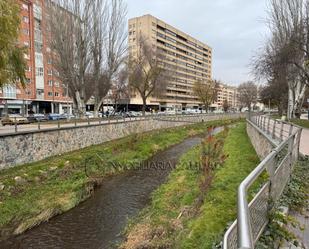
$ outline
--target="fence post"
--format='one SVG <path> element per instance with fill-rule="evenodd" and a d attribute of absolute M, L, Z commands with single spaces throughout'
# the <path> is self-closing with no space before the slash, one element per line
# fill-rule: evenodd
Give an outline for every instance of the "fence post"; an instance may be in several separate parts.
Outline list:
<path fill-rule="evenodd" d="M 280 135 L 280 139 L 282 142 L 283 138 L 283 132 L 284 122 L 281 122 Z"/>
<path fill-rule="evenodd" d="M 60 119 L 57 120 L 57 126 L 59 130 L 60 128 Z"/>
<path fill-rule="evenodd" d="M 75 115 L 74 120 L 74 125 L 76 128 L 77 124 L 77 117 Z"/>
<path fill-rule="evenodd" d="M 290 177 L 292 173 L 293 161 L 293 149 L 294 145 L 295 135 L 294 135 L 288 139 L 290 139 L 290 141 L 288 143 L 288 152 L 289 158 L 290 170 L 289 175 Z"/>
<path fill-rule="evenodd" d="M 291 136 L 293 129 L 293 125 L 290 124 L 289 135 L 290 136 Z"/>
<path fill-rule="evenodd" d="M 275 132 L 276 124 L 277 120 L 275 118 L 273 125 L 272 138 L 275 139 Z"/>
<path fill-rule="evenodd" d="M 38 130 L 40 130 L 40 119 L 38 119 Z"/>
<path fill-rule="evenodd" d="M 302 130 L 300 127 L 299 130 L 296 135 L 297 135 L 297 141 L 296 139 L 297 143 L 296 145 L 297 147 L 297 154 L 295 160 L 297 161 L 299 157 L 299 153 L 300 141 Z"/>
<path fill-rule="evenodd" d="M 268 117 L 267 129 L 267 133 L 270 134 L 270 117 Z"/>
<path fill-rule="evenodd" d="M 87 118 L 88 125 L 90 125 L 90 120 L 88 115 Z"/>
<path fill-rule="evenodd" d="M 14 118 L 15 132 L 19 131 L 18 130 L 17 125 L 17 120 L 15 116 Z"/>

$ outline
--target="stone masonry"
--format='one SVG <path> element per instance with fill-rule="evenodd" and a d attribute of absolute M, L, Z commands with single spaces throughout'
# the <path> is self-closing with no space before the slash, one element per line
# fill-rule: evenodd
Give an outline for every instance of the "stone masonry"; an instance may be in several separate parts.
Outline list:
<path fill-rule="evenodd" d="M 140 133 L 158 129 L 170 128 L 173 127 L 187 125 L 191 123 L 214 120 L 225 118 L 238 118 L 244 115 L 240 114 L 232 114 L 228 115 L 204 115 L 190 116 L 166 117 L 159 119 L 151 118 L 144 120 L 122 122 L 97 125 L 91 125 L 83 127 L 74 127 L 27 132 L 15 134 L 0 136 L 0 170 L 22 164 L 38 161 L 49 157 L 84 148 L 89 146 L 103 143 L 109 141 L 127 136 L 131 134 Z"/>

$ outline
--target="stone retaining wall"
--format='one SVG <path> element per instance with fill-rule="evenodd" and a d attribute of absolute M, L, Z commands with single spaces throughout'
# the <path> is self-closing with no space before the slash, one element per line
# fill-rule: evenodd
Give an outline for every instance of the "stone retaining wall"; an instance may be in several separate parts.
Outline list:
<path fill-rule="evenodd" d="M 263 131 L 261 131 L 258 127 L 254 125 L 251 121 L 247 120 L 247 133 L 256 152 L 260 159 L 262 160 L 276 147 L 266 135 Z"/>
<path fill-rule="evenodd" d="M 22 134 L 15 134 L 3 136 L 0 137 L 0 170 L 18 165 L 32 162 L 44 159 L 45 158 L 80 149 L 105 142 L 124 137 L 131 134 L 144 132 L 152 130 L 161 129 L 179 126 L 187 125 L 191 123 L 214 120 L 225 118 L 238 118 L 244 116 L 240 114 L 234 114 L 232 115 L 215 115 L 211 116 L 207 115 L 189 116 L 181 116 L 171 118 L 167 117 L 163 119 L 152 119 L 97 125 L 91 125 L 83 127 L 76 127 L 26 132 Z"/>

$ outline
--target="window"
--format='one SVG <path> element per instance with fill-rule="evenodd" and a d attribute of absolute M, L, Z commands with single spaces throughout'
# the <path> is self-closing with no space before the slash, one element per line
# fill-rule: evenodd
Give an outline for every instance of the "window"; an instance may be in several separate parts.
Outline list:
<path fill-rule="evenodd" d="M 50 58 L 48 58 L 47 62 L 48 64 L 52 64 L 52 59 Z"/>
<path fill-rule="evenodd" d="M 50 76 L 54 75 L 53 74 L 53 71 L 51 70 L 47 70 L 47 74 Z"/>
<path fill-rule="evenodd" d="M 162 33 L 157 32 L 157 36 L 164 38 L 165 38 L 165 35 L 161 34 Z"/>
<path fill-rule="evenodd" d="M 54 82 L 55 87 L 59 87 L 60 83 L 59 85 L 59 82 Z"/>
<path fill-rule="evenodd" d="M 176 47 L 170 44 L 166 43 L 165 42 L 165 46 L 166 46 L 172 49 L 176 50 Z"/>
<path fill-rule="evenodd" d="M 42 43 L 35 41 L 34 45 L 35 43 L 35 51 L 39 53 L 42 53 L 42 49 L 43 47 Z"/>
<path fill-rule="evenodd" d="M 6 98 L 16 98 L 16 87 L 12 86 L 4 86 L 3 89 L 3 96 Z"/>
<path fill-rule="evenodd" d="M 25 71 L 28 72 L 32 71 L 31 70 L 31 67 L 29 66 L 27 67 L 26 67 Z"/>
<path fill-rule="evenodd" d="M 166 35 L 166 40 L 170 41 L 174 43 L 176 43 L 176 40 L 171 38 L 167 36 Z"/>
<path fill-rule="evenodd" d="M 26 35 L 27 35 L 31 34 L 29 33 L 29 29 L 23 29 L 23 33 Z"/>
<path fill-rule="evenodd" d="M 52 92 L 48 92 L 48 96 L 51 96 L 49 97 L 53 96 L 53 93 Z"/>
<path fill-rule="evenodd" d="M 165 32 L 171 35 L 176 37 L 177 36 L 176 33 L 173 32 L 167 29 L 166 28 Z"/>
<path fill-rule="evenodd" d="M 49 86 L 53 86 L 53 81 L 52 80 L 48 80 L 48 84 Z"/>
<path fill-rule="evenodd" d="M 28 23 L 29 23 L 29 18 L 27 16 L 23 16 L 23 22 Z"/>
<path fill-rule="evenodd" d="M 28 12 L 29 8 L 27 4 L 26 4 L 22 4 L 22 9 L 27 10 Z"/>
<path fill-rule="evenodd" d="M 29 45 L 29 42 L 25 41 L 24 44 L 25 47 L 29 47 L 30 43 Z"/>
<path fill-rule="evenodd" d="M 193 46 L 197 46 L 196 45 L 195 43 L 188 40 L 187 43 Z"/>
<path fill-rule="evenodd" d="M 55 92 L 55 97 L 58 97 L 59 95 L 59 93 L 57 92 Z"/>
<path fill-rule="evenodd" d="M 26 95 L 31 95 L 31 91 L 30 90 L 26 90 Z"/>
<path fill-rule="evenodd" d="M 36 76 L 43 76 L 44 74 L 44 72 L 43 67 L 36 67 Z"/>
<path fill-rule="evenodd" d="M 31 83 L 31 79 L 30 78 L 26 78 L 26 84 L 30 84 Z"/>
<path fill-rule="evenodd" d="M 29 54 L 24 53 L 24 58 L 28 60 L 30 59 L 30 58 Z"/>

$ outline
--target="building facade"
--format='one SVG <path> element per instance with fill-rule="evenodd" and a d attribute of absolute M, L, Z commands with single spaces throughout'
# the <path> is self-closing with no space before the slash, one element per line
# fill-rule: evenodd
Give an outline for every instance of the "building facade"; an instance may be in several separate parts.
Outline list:
<path fill-rule="evenodd" d="M 211 106 L 212 109 L 215 110 L 223 110 L 223 105 L 225 100 L 227 101 L 229 109 L 232 110 L 237 110 L 240 108 L 239 95 L 236 87 L 225 84 L 219 84 L 218 88 L 216 89 L 217 91 L 217 96 L 216 100 Z"/>
<path fill-rule="evenodd" d="M 163 62 L 168 70 L 172 71 L 173 75 L 171 80 L 166 87 L 166 91 L 160 98 L 150 97 L 147 101 L 147 105 L 159 109 L 173 108 L 177 109 L 194 108 L 199 108 L 201 104 L 198 99 L 193 93 L 193 83 L 198 80 L 205 82 L 211 79 L 212 71 L 212 49 L 207 45 L 151 15 L 144 15 L 144 16 L 133 18 L 129 20 L 128 28 L 129 32 L 128 40 L 130 57 L 137 55 L 139 47 L 139 40 L 141 37 L 151 46 L 163 55 Z M 132 94 L 130 101 L 130 105 L 142 105 L 142 100 L 138 94 Z"/>
<path fill-rule="evenodd" d="M 19 41 L 21 46 L 27 48 L 24 56 L 27 62 L 26 77 L 26 86 L 24 88 L 19 85 L 9 85 L 0 89 L 0 116 L 12 113 L 19 113 L 25 115 L 32 113 L 72 113 L 72 102 L 68 96 L 67 89 L 57 78 L 57 72 L 53 67 L 53 53 L 48 45 L 48 39 L 49 35 L 48 26 L 48 14 L 46 10 L 47 3 L 43 0 L 20 0 L 20 17 L 21 21 Z"/>

